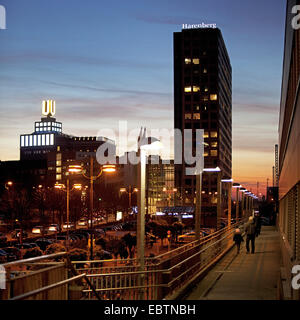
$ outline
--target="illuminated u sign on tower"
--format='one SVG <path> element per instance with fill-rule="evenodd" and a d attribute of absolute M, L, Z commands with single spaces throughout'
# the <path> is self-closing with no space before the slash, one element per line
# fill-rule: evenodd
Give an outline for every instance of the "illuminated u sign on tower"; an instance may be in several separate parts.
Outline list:
<path fill-rule="evenodd" d="M 42 104 L 42 115 L 46 116 L 50 116 L 50 117 L 55 115 L 56 108 L 56 104 L 55 100 L 44 100 Z"/>

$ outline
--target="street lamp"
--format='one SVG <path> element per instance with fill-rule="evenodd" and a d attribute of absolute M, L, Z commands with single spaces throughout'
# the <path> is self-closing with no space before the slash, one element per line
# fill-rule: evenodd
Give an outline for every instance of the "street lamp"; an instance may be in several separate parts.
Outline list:
<path fill-rule="evenodd" d="M 165 187 L 164 186 L 162 191 L 167 195 L 168 200 L 167 204 L 169 205 L 167 206 L 170 206 L 171 200 L 171 195 L 173 192 L 173 204 L 175 207 L 175 193 L 179 190 L 176 188 L 168 189 Z"/>
<path fill-rule="evenodd" d="M 120 193 L 126 193 L 128 194 L 128 198 L 130 199 L 128 199 L 129 203 L 128 204 L 130 209 L 132 206 L 132 194 L 138 191 L 138 189 L 137 188 L 133 188 L 132 190 L 132 186 L 129 186 L 129 190 L 127 192 L 127 189 L 123 187 L 124 188 L 120 188 Z"/>
<path fill-rule="evenodd" d="M 75 173 L 74 168 L 73 169 L 71 165 L 70 167 L 69 165 L 68 172 L 66 172 L 67 180 L 67 186 L 66 190 L 67 196 L 67 246 L 67 251 L 69 251 L 69 234 L 70 224 L 69 220 L 70 210 L 69 206 L 70 202 L 70 191 L 76 190 L 80 190 L 82 189 L 82 185 L 80 184 L 74 184 L 71 190 L 70 189 L 69 176 L 70 172 L 73 173 Z M 64 184 L 56 183 L 54 186 L 54 188 L 59 190 L 64 191 L 65 186 Z M 71 171 L 70 169 L 71 168 Z"/>
<path fill-rule="evenodd" d="M 90 180 L 90 228 L 92 232 L 93 226 L 93 185 L 94 181 L 98 179 L 101 176 L 103 172 L 108 173 L 114 173 L 116 170 L 116 166 L 113 164 L 106 164 L 102 165 L 100 171 L 97 175 L 93 175 L 94 167 L 94 161 L 93 157 L 90 157 L 90 176 L 89 176 L 85 174 L 81 165 L 70 165 L 68 169 L 69 174 L 70 173 L 81 174 L 86 178 Z M 93 235 L 91 232 L 90 247 L 90 258 L 92 261 L 93 257 Z"/>
<path fill-rule="evenodd" d="M 240 190 L 242 193 L 241 207 L 242 219 L 244 216 L 245 200 L 245 194 L 247 191 L 247 189 L 243 187 L 241 188 L 240 189 Z"/>
<path fill-rule="evenodd" d="M 144 271 L 144 266 L 145 236 L 145 204 L 146 182 L 146 157 L 147 151 L 152 150 L 158 150 L 162 148 L 161 142 L 157 139 L 153 137 L 146 137 L 146 134 L 144 130 L 143 136 L 141 136 L 138 142 L 138 153 L 140 158 L 138 168 L 138 206 L 137 229 L 137 256 L 139 263 L 140 271 Z M 144 274 L 140 274 L 139 281 L 140 286 L 142 287 L 144 282 Z M 143 289 L 140 293 L 140 298 L 143 299 Z"/>
<path fill-rule="evenodd" d="M 233 186 L 231 187 L 236 188 L 236 222 L 238 221 L 239 217 L 239 192 L 242 187 L 239 183 L 233 183 Z"/>
<path fill-rule="evenodd" d="M 11 188 L 13 186 L 13 182 L 12 181 L 8 181 L 5 183 L 5 187 L 8 191 L 10 186 Z"/>
<path fill-rule="evenodd" d="M 228 183 L 228 226 L 230 229 L 231 225 L 231 203 L 232 191 L 232 187 L 233 179 L 229 178 L 224 178 L 220 181 L 223 183 Z"/>

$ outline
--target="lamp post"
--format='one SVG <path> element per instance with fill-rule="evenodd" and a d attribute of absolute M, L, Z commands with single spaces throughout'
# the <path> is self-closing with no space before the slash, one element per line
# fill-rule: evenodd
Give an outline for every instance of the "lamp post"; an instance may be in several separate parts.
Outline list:
<path fill-rule="evenodd" d="M 231 227 L 231 205 L 232 189 L 233 179 L 229 178 L 225 178 L 220 181 L 223 183 L 227 183 L 228 185 L 228 227 Z"/>
<path fill-rule="evenodd" d="M 67 183 L 66 190 L 66 198 L 67 204 L 66 202 L 67 220 L 67 241 L 66 243 L 67 251 L 69 251 L 69 237 L 70 221 L 70 217 L 69 219 L 70 213 L 70 191 L 77 190 L 81 190 L 81 184 L 74 184 L 71 190 L 70 189 L 70 181 L 69 177 L 70 171 L 66 172 L 66 185 Z M 63 191 L 65 187 L 63 184 L 56 183 L 53 187 L 57 189 Z"/>
<path fill-rule="evenodd" d="M 75 165 L 69 166 L 69 172 L 77 173 L 81 174 L 90 181 L 90 223 L 91 233 L 92 231 L 90 238 L 90 259 L 93 260 L 93 209 L 93 185 L 94 181 L 98 179 L 102 174 L 104 172 L 108 173 L 112 173 L 116 171 L 116 166 L 112 164 L 108 164 L 102 165 L 100 172 L 96 175 L 93 174 L 94 170 L 94 161 L 93 157 L 90 157 L 90 176 L 87 176 L 84 172 L 82 166 L 78 165 Z"/>
<path fill-rule="evenodd" d="M 231 187 L 236 188 L 236 222 L 238 221 L 239 217 L 239 192 L 241 187 L 242 189 L 242 186 L 238 183 L 233 183 L 233 186 Z"/>
<path fill-rule="evenodd" d="M 133 188 L 132 190 L 132 186 L 129 186 L 128 188 L 128 192 L 127 189 L 123 187 L 124 188 L 120 188 L 120 193 L 127 193 L 128 195 L 128 207 L 131 208 L 132 206 L 132 194 L 138 191 L 138 189 L 137 188 Z M 127 212 L 128 214 L 128 209 Z"/>
<path fill-rule="evenodd" d="M 218 195 L 217 206 L 217 229 L 219 229 L 221 220 L 221 205 L 220 201 L 221 197 L 221 169 L 218 167 L 214 168 L 203 168 L 201 171 L 201 168 L 197 168 L 196 177 L 196 200 L 195 221 L 195 229 L 196 239 L 199 240 L 200 238 L 201 221 L 201 217 L 202 211 L 201 213 L 202 193 L 202 176 L 203 172 L 210 173 L 217 173 L 218 175 L 217 185 L 218 191 L 217 190 Z"/>
<path fill-rule="evenodd" d="M 145 239 L 145 205 L 146 183 L 146 156 L 147 150 L 156 150 L 161 149 L 162 145 L 158 139 L 151 137 L 146 138 L 146 133 L 144 132 L 143 136 L 141 136 L 138 142 L 138 153 L 139 157 L 138 174 L 138 206 L 137 229 L 137 259 L 139 263 L 139 267 L 140 271 L 144 271 Z M 141 287 L 140 294 L 140 299 L 143 299 L 144 295 L 144 290 L 142 289 L 144 284 L 144 274 L 141 273 L 139 277 L 139 286 Z"/>
<path fill-rule="evenodd" d="M 240 188 L 241 193 L 242 192 L 241 207 L 241 214 L 242 218 L 244 217 L 244 213 L 245 197 L 245 192 L 247 192 L 246 188 L 242 187 L 243 188 Z"/>

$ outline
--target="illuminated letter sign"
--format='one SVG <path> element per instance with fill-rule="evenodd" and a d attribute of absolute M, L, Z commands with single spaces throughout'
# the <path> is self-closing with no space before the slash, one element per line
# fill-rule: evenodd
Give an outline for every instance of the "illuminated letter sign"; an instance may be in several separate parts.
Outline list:
<path fill-rule="evenodd" d="M 201 28 L 199 29 L 206 28 L 217 28 L 217 25 L 215 23 L 211 24 L 206 24 L 202 22 L 201 24 L 182 24 L 182 29 L 197 29 Z"/>
<path fill-rule="evenodd" d="M 51 116 L 55 115 L 55 101 L 53 100 L 44 100 L 42 106 L 42 114 L 45 116 Z"/>

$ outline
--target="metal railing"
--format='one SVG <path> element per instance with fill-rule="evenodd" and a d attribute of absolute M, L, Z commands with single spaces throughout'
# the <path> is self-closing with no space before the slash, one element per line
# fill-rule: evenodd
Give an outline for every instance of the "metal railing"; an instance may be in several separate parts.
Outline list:
<path fill-rule="evenodd" d="M 243 225 L 243 220 L 239 222 L 200 239 L 191 242 L 172 250 L 151 258 L 145 258 L 145 267 L 141 270 L 138 259 L 128 259 L 80 261 L 70 261 L 68 254 L 64 252 L 6 263 L 2 265 L 6 271 L 7 287 L 1 299 L 12 299 L 16 300 L 25 299 L 54 299 L 58 300 L 71 299 L 136 300 L 140 299 L 151 300 L 172 299 L 193 279 L 205 271 L 210 266 L 220 259 L 233 245 L 233 234 L 235 227 Z M 72 293 L 71 283 L 76 283 L 76 289 L 76 293 Z"/>
<path fill-rule="evenodd" d="M 149 300 L 166 299 L 172 296 L 192 279 L 196 275 L 200 273 L 211 264 L 215 262 L 228 250 L 233 246 L 233 233 L 235 228 L 242 225 L 243 220 L 231 226 L 220 230 L 210 235 L 182 246 L 153 258 L 145 258 L 145 269 L 141 271 L 137 259 L 126 259 L 127 263 L 125 266 L 123 260 L 105 260 L 83 261 L 72 261 L 77 272 L 86 274 L 95 289 L 99 294 L 101 299 L 116 300 L 135 300 L 140 299 Z M 86 299 L 93 299 L 94 295 L 91 289 L 85 287 L 83 290 Z"/>

